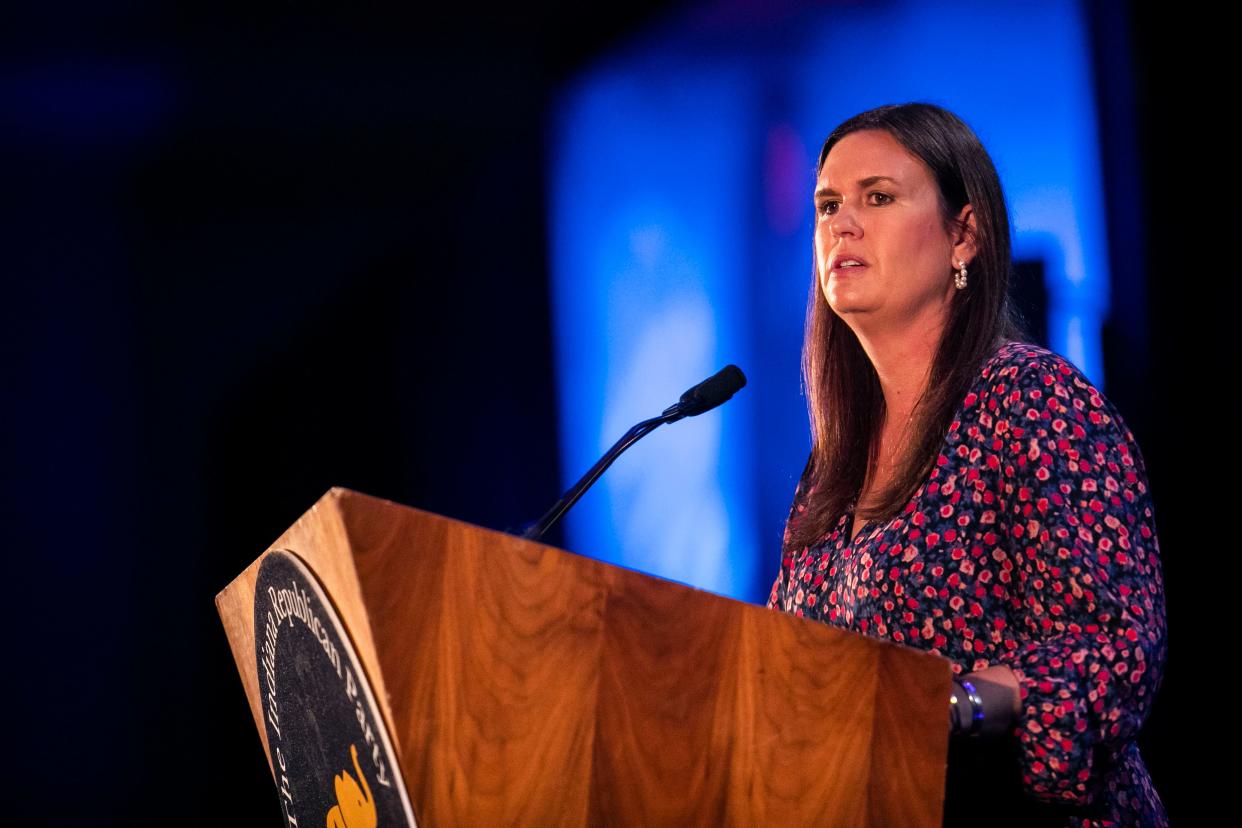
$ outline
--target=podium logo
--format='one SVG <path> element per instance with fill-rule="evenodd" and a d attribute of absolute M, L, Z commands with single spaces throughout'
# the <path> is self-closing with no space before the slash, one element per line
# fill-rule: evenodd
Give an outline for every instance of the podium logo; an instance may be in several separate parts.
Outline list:
<path fill-rule="evenodd" d="M 335 776 L 334 783 L 338 804 L 329 811 L 326 822 L 326 828 L 375 828 L 377 821 L 377 813 L 369 785 L 360 767 L 356 745 L 350 744 L 350 750 L 357 780 L 345 770 Z"/>
<path fill-rule="evenodd" d="M 387 728 L 350 637 L 328 594 L 310 569 L 292 552 L 272 551 L 260 563 L 254 598 L 256 661 L 264 721 L 279 800 L 287 828 L 306 828 L 317 825 L 329 828 L 415 828 L 416 823 Z"/>

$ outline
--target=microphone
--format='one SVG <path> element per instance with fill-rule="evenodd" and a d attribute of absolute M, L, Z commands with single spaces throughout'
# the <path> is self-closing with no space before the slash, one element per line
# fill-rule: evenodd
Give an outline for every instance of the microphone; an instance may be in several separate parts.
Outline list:
<path fill-rule="evenodd" d="M 664 421 L 670 423 L 687 416 L 697 416 L 718 406 L 729 400 L 739 390 L 746 385 L 746 379 L 743 373 L 737 366 L 730 364 L 714 375 L 683 393 L 678 403 L 663 411 L 665 418 L 672 414 L 677 415 Z"/>
<path fill-rule="evenodd" d="M 528 526 L 519 536 L 531 540 L 538 540 L 570 509 L 625 449 L 662 424 L 675 422 L 687 416 L 697 416 L 715 408 L 727 401 L 746 384 L 746 377 L 737 366 L 730 364 L 714 375 L 687 390 L 675 404 L 669 407 L 658 417 L 642 421 L 633 427 L 572 487 L 553 506 L 543 517 Z"/>

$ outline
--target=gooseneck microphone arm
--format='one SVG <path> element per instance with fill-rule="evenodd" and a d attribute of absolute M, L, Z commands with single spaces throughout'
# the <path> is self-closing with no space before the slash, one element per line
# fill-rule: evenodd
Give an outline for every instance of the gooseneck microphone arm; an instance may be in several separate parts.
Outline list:
<path fill-rule="evenodd" d="M 579 500 L 586 491 L 626 449 L 661 425 L 674 422 L 688 416 L 696 416 L 718 406 L 729 399 L 746 384 L 745 376 L 735 365 L 729 365 L 716 374 L 685 392 L 677 403 L 666 409 L 660 416 L 643 421 L 634 426 L 605 453 L 603 457 L 538 520 L 523 531 L 521 537 L 537 541 Z"/>
<path fill-rule="evenodd" d="M 662 424 L 672 420 L 663 415 L 639 423 L 633 427 L 597 461 L 585 475 L 557 501 L 547 513 L 523 532 L 521 537 L 532 540 L 538 540 L 577 502 L 586 491 L 618 457 L 623 451 Z"/>

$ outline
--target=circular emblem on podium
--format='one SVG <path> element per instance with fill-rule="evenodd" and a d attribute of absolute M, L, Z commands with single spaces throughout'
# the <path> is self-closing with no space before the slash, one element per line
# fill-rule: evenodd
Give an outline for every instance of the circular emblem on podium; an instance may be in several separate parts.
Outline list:
<path fill-rule="evenodd" d="M 416 826 L 413 812 L 383 719 L 353 646 L 335 610 L 313 573 L 292 552 L 276 551 L 264 557 L 257 579 L 254 604 L 256 657 L 265 726 L 281 808 L 288 826 L 325 826 L 329 828 L 375 828 L 379 826 Z"/>

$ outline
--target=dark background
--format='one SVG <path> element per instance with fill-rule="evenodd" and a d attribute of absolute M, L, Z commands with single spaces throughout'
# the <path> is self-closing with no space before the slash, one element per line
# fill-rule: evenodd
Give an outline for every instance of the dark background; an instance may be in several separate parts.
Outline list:
<path fill-rule="evenodd" d="M 684 5 L 648 1 L 613 5 L 550 4 L 531 10 L 346 8 L 333 3 L 44 5 L 4 11 L 0 27 L 0 217 L 3 221 L 6 625 L 9 643 L 10 778 L 5 795 L 9 818 L 57 824 L 279 824 L 275 793 L 212 598 L 330 486 L 341 485 L 499 529 L 540 514 L 559 490 L 545 244 L 545 123 L 557 88 L 595 55 Z M 1115 3 L 1091 3 L 1116 312 L 1106 336 L 1108 389 L 1144 448 L 1155 498 L 1168 595 L 1170 650 L 1165 682 L 1141 745 L 1176 825 L 1198 806 L 1198 763 L 1185 748 L 1187 711 L 1204 712 L 1193 662 L 1211 652 L 1192 557 L 1209 549 L 1191 442 L 1213 433 L 1188 404 L 1216 366 L 1199 316 L 1184 312 L 1203 201 L 1182 179 L 1199 152 L 1189 96 L 1208 93 L 1214 77 L 1192 50 L 1200 23 Z M 756 3 L 723 3 L 720 14 L 755 14 Z"/>

